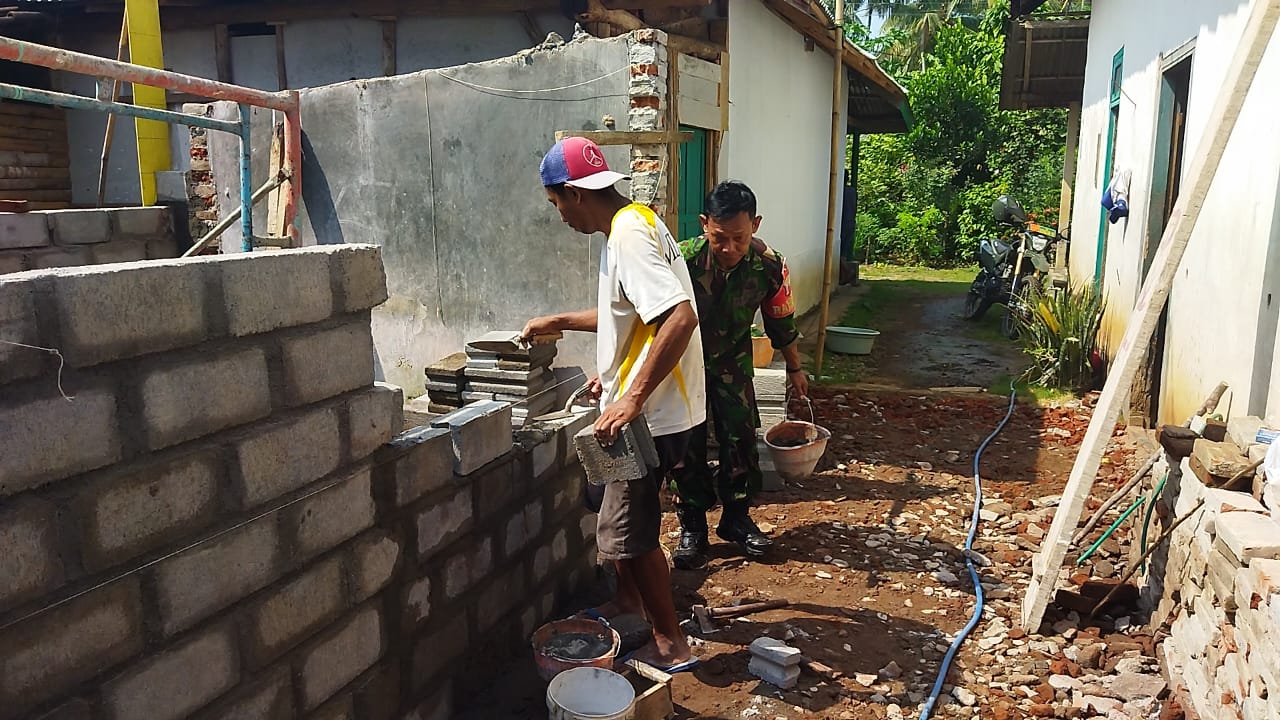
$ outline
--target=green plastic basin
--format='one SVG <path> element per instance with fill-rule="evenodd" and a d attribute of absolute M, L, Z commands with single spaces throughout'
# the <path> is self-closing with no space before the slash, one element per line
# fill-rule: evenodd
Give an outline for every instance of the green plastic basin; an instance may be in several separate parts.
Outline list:
<path fill-rule="evenodd" d="M 876 337 L 880 335 L 879 331 L 871 329 L 836 326 L 828 326 L 825 345 L 827 350 L 840 354 L 863 355 L 870 354 Z"/>

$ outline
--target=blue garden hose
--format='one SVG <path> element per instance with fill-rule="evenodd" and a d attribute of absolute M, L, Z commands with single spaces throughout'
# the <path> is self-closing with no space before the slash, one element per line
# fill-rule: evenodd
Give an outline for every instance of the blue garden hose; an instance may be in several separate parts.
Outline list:
<path fill-rule="evenodd" d="M 956 636 L 943 659 L 938 675 L 931 692 L 921 711 L 920 720 L 928 720 L 939 697 L 950 666 L 964 641 L 980 621 L 985 605 L 985 600 L 981 583 L 973 558 L 972 548 L 980 519 L 980 511 L 982 503 L 982 487 L 979 467 L 982 454 L 990 443 L 1004 428 L 1010 420 L 1015 406 L 1016 396 L 1015 379 L 1010 382 L 1010 393 L 1008 411 L 996 428 L 983 442 L 976 451 L 973 464 L 975 493 L 975 498 L 970 527 L 964 547 L 964 553 L 966 564 L 975 588 L 976 604 L 973 616 L 966 625 Z"/>

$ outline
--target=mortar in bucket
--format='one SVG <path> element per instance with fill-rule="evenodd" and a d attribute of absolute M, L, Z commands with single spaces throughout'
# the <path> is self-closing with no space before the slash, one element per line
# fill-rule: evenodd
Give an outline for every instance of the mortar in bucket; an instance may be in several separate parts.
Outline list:
<path fill-rule="evenodd" d="M 810 422 L 798 420 L 786 419 L 765 431 L 764 440 L 774 463 L 777 472 L 785 481 L 796 481 L 806 479 L 811 475 L 824 452 L 831 435 L 830 431 L 816 424 L 811 401 L 805 398 L 808 404 L 811 418 Z"/>
<path fill-rule="evenodd" d="M 560 673 L 549 684 L 546 696 L 546 703 L 552 720 L 632 720 L 635 716 L 635 689 L 625 677 L 613 671 L 594 667 L 579 667 Z"/>
<path fill-rule="evenodd" d="M 591 667 L 610 669 L 622 643 L 618 633 L 603 620 L 587 618 L 568 618 L 547 623 L 533 633 L 531 639 L 538 673 L 543 680 L 549 682 L 560 673 L 574 668 Z"/>

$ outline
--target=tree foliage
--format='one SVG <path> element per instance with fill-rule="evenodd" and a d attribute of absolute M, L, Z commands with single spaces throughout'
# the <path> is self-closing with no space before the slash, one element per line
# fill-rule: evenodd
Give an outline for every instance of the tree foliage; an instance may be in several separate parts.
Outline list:
<path fill-rule="evenodd" d="M 1007 0 L 993 3 L 952 0 L 911 0 L 896 4 L 932 18 L 924 25 L 909 23 L 910 13 L 899 23 L 885 22 L 886 34 L 870 39 L 861 25 L 849 30 L 907 87 L 914 121 L 909 132 L 901 135 L 871 135 L 862 137 L 858 183 L 859 210 L 856 236 L 860 255 L 869 252 L 876 259 L 950 266 L 974 261 L 980 238 L 1000 233 L 991 216 L 991 202 L 1001 194 L 1012 194 L 1042 222 L 1055 223 L 1065 137 L 1065 111 L 1002 111 L 998 107 Z M 893 51 L 913 44 L 920 49 L 918 54 Z M 927 26 L 928 37 L 911 35 Z"/>

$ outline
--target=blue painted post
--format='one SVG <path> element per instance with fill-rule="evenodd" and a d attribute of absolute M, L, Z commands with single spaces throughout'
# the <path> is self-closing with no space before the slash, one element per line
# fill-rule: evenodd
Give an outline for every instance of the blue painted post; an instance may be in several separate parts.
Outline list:
<path fill-rule="evenodd" d="M 242 249 L 245 253 L 253 251 L 252 213 L 251 157 L 251 106 L 245 103 L 239 103 L 240 122 L 239 126 L 240 144 L 240 172 Z"/>

